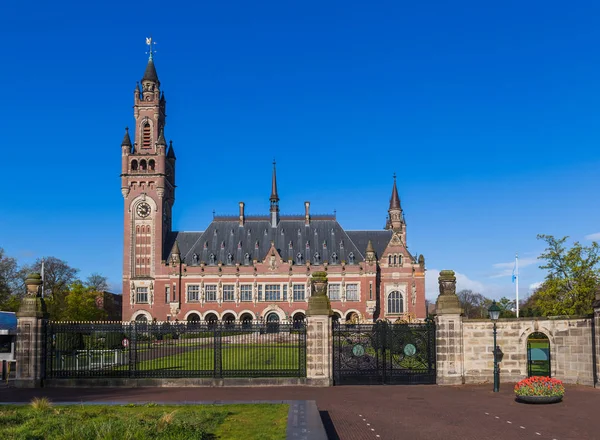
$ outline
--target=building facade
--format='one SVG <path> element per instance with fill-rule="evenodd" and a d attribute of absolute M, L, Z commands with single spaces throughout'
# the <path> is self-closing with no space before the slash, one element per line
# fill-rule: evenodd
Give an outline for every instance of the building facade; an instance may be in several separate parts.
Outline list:
<path fill-rule="evenodd" d="M 280 321 L 304 319 L 310 290 L 310 277 L 313 272 L 326 271 L 329 279 L 328 293 L 336 320 L 357 322 L 371 322 L 381 319 L 393 320 L 425 319 L 425 262 L 422 255 L 417 258 L 409 253 L 406 244 L 406 226 L 394 177 L 386 227 L 382 230 L 344 231 L 334 215 L 310 215 L 310 202 L 306 202 L 304 215 L 280 215 L 275 165 L 273 169 L 269 214 L 264 216 L 246 216 L 244 202 L 239 202 L 239 215 L 214 217 L 212 223 L 202 232 L 172 231 L 172 208 L 175 201 L 176 156 L 171 142 L 168 146 L 164 134 L 166 103 L 151 53 L 141 84 L 134 89 L 134 110 L 135 126 L 133 142 L 127 128 L 122 144 L 121 188 L 124 206 L 123 319 L 168 321 L 199 320 L 213 321 L 250 320 Z"/>

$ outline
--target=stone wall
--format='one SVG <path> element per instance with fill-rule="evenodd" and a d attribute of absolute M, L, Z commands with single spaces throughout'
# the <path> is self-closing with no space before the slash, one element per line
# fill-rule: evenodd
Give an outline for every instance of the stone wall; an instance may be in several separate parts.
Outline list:
<path fill-rule="evenodd" d="M 497 343 L 503 354 L 500 364 L 500 374 L 501 382 L 515 382 L 527 377 L 527 337 L 534 332 L 543 332 L 550 340 L 551 375 L 568 383 L 575 383 L 587 385 L 594 385 L 592 338 L 592 318 L 586 318 L 521 318 L 519 319 L 500 319 L 497 324 Z M 464 358 L 463 371 L 464 383 L 492 382 L 493 378 L 493 323 L 489 320 L 473 320 L 463 319 L 462 330 L 463 354 Z"/>

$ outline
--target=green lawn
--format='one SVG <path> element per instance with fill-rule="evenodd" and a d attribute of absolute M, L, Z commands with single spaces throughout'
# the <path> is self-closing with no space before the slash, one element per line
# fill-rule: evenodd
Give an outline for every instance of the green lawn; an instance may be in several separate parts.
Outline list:
<path fill-rule="evenodd" d="M 264 346 L 248 344 L 229 344 L 222 347 L 221 354 L 222 370 L 243 370 L 247 371 L 258 370 L 297 370 L 299 363 L 299 347 L 282 345 L 276 346 Z M 214 370 L 214 356 L 215 352 L 212 346 L 189 351 L 182 353 L 138 362 L 137 371 L 165 369 L 176 370 Z"/>
<path fill-rule="evenodd" d="M 146 405 L 105 406 L 101 405 L 70 405 L 36 409 L 31 406 L 0 406 L 0 440 L 113 440 L 144 440 L 148 439 L 173 440 L 255 440 L 283 440 L 286 436 L 288 405 L 284 404 L 195 405 L 161 405 L 150 404 Z"/>

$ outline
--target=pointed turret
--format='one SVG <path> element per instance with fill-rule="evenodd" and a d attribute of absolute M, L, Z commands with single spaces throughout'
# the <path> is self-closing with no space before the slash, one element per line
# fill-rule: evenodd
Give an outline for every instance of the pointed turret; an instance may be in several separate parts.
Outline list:
<path fill-rule="evenodd" d="M 160 86 L 160 81 L 159 81 L 157 73 L 152 57 L 150 57 L 142 79 L 142 83 L 146 82 L 147 81 L 153 82 Z"/>
<path fill-rule="evenodd" d="M 171 250 L 171 264 L 174 265 L 179 264 L 181 261 L 181 255 L 177 240 L 175 241 Z"/>
<path fill-rule="evenodd" d="M 164 128 L 161 128 L 158 140 L 157 141 L 157 145 L 158 145 L 166 147 L 167 145 L 164 135 Z"/>
<path fill-rule="evenodd" d="M 167 154 L 167 158 L 174 160 L 176 159 L 176 157 L 174 151 L 172 139 L 169 143 L 169 146 Z"/>
<path fill-rule="evenodd" d="M 276 163 L 277 162 L 273 161 L 272 187 L 272 191 L 271 193 L 270 200 L 271 226 L 275 228 L 278 224 L 279 220 L 279 208 L 278 204 L 279 200 L 277 189 L 276 174 Z"/>
<path fill-rule="evenodd" d="M 367 245 L 366 252 L 366 261 L 370 263 L 374 262 L 375 260 L 375 251 L 372 243 L 371 240 L 369 240 Z"/>
<path fill-rule="evenodd" d="M 132 145 L 128 129 L 128 127 L 125 128 L 126 131 L 122 142 L 122 146 L 131 148 L 132 146 Z"/>
<path fill-rule="evenodd" d="M 396 175 L 395 173 L 393 177 L 394 179 L 393 188 L 392 192 L 392 196 L 391 196 L 389 209 L 401 209 L 400 200 L 398 194 L 396 182 Z"/>
<path fill-rule="evenodd" d="M 388 211 L 389 217 L 386 227 L 386 229 L 391 229 L 395 231 L 398 231 L 402 229 L 403 219 L 402 211 L 396 183 L 396 175 L 394 172 L 394 180 L 393 185 L 392 194 Z"/>

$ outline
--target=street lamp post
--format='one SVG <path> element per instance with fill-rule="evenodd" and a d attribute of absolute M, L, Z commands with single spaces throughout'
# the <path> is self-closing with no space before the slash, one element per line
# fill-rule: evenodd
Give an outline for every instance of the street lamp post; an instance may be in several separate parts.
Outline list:
<path fill-rule="evenodd" d="M 494 300 L 492 304 L 488 310 L 489 316 L 493 323 L 493 335 L 494 339 L 493 344 L 494 368 L 494 392 L 499 392 L 499 374 L 498 361 L 497 354 L 498 356 L 497 343 L 497 328 L 496 323 L 499 318 L 501 310 Z"/>

